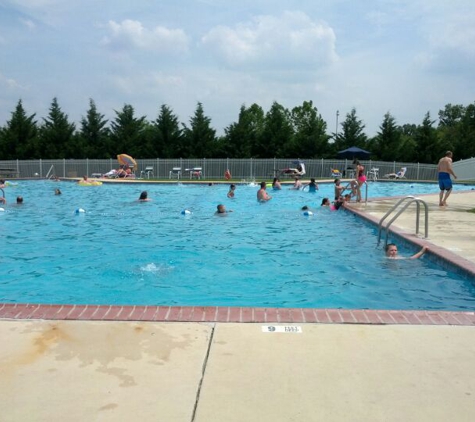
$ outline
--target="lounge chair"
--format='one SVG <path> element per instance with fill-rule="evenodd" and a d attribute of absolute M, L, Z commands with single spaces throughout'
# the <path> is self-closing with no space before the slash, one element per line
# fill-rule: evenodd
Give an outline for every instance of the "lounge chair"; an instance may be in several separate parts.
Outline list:
<path fill-rule="evenodd" d="M 394 173 L 386 174 L 384 177 L 392 179 L 400 179 L 405 178 L 405 174 L 407 170 L 407 168 L 406 167 L 402 167 L 401 170 L 396 173 Z"/>
<path fill-rule="evenodd" d="M 340 170 L 336 169 L 331 169 L 331 177 L 334 178 L 341 178 L 342 176 L 342 172 L 341 174 Z"/>
<path fill-rule="evenodd" d="M 281 170 L 281 175 L 286 175 L 292 177 L 296 176 L 300 176 L 300 177 L 306 174 L 305 164 L 301 162 L 296 168 L 289 168 Z"/>

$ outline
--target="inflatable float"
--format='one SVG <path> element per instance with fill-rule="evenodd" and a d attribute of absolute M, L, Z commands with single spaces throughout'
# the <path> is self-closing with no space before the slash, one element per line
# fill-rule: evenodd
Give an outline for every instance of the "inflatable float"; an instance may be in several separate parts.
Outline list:
<path fill-rule="evenodd" d="M 102 182 L 98 181 L 87 181 L 89 182 L 83 181 L 79 181 L 78 184 L 80 186 L 98 186 L 102 185 Z"/>

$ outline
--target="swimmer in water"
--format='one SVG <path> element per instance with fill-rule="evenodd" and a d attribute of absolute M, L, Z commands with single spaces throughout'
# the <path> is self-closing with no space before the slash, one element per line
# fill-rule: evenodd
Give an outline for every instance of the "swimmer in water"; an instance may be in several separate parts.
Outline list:
<path fill-rule="evenodd" d="M 217 206 L 217 212 L 216 210 L 215 215 L 223 216 L 230 212 L 234 212 L 231 210 L 227 211 L 225 205 L 221 204 L 220 204 L 218 205 Z"/>
<path fill-rule="evenodd" d="M 138 201 L 141 202 L 146 202 L 150 201 L 150 198 L 149 200 L 147 191 L 142 191 L 139 197 Z"/>
<path fill-rule="evenodd" d="M 260 188 L 258 192 L 257 193 L 257 200 L 260 202 L 266 202 L 273 198 L 267 194 L 266 189 L 266 181 L 265 183 L 264 181 L 260 183 Z"/>
<path fill-rule="evenodd" d="M 227 197 L 230 198 L 234 198 L 235 194 L 234 191 L 235 193 L 236 186 L 235 184 L 231 184 L 230 187 L 229 192 L 228 190 Z"/>
<path fill-rule="evenodd" d="M 417 253 L 413 255 L 410 257 L 402 257 L 398 256 L 398 250 L 397 246 L 393 243 L 391 243 L 386 245 L 385 252 L 387 258 L 392 259 L 415 259 L 419 258 L 424 255 L 427 250 L 430 249 L 426 246 L 423 246 L 421 250 Z"/>

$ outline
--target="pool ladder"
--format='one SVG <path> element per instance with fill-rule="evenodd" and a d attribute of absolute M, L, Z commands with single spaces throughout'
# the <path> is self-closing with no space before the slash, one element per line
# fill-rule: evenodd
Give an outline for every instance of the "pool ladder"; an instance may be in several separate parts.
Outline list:
<path fill-rule="evenodd" d="M 425 225 L 425 230 L 424 237 L 428 239 L 428 207 L 426 202 L 419 198 L 412 196 L 408 196 L 399 200 L 394 206 L 390 208 L 382 218 L 379 223 L 378 228 L 378 247 L 381 240 L 381 234 L 383 229 L 385 230 L 385 248 L 388 242 L 388 232 L 391 225 L 412 203 L 416 203 L 416 235 L 420 234 L 419 233 L 420 221 L 420 210 L 422 203 L 424 207 Z M 383 224 L 386 219 L 397 210 L 397 211 L 393 217 L 389 221 L 384 228 L 383 228 Z M 401 208 L 399 206 L 402 204 Z"/>

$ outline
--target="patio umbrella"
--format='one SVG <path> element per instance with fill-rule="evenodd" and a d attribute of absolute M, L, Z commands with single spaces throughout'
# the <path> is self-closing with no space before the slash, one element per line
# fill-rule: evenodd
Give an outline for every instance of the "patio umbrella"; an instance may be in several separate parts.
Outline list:
<path fill-rule="evenodd" d="M 369 159 L 371 153 L 367 151 L 357 147 L 352 147 L 338 152 L 337 156 L 341 159 Z"/>
<path fill-rule="evenodd" d="M 117 154 L 117 159 L 119 163 L 119 164 L 127 166 L 131 168 L 135 168 L 137 165 L 136 161 L 130 156 L 126 154 L 119 154 L 118 156 Z"/>

